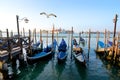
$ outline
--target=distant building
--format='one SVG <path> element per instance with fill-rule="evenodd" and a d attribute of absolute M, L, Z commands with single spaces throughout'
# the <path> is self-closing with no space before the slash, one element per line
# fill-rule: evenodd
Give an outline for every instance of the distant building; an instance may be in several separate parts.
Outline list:
<path fill-rule="evenodd" d="M 55 31 L 61 34 L 65 34 L 72 33 L 72 31 L 71 30 L 67 30 L 59 28 L 60 29 L 56 29 Z M 74 34 L 74 31 L 73 32 Z"/>

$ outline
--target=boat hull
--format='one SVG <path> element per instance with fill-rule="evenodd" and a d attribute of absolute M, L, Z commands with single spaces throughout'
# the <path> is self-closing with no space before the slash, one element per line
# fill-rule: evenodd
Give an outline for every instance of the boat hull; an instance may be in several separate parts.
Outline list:
<path fill-rule="evenodd" d="M 74 53 L 73 51 L 73 55 L 75 59 L 75 60 L 81 64 L 85 64 L 85 59 L 83 53 L 80 53 L 76 55 L 75 51 Z"/>
<path fill-rule="evenodd" d="M 66 50 L 65 52 L 61 51 L 59 52 L 58 53 L 57 58 L 59 63 L 62 62 L 64 62 L 66 60 L 67 56 Z"/>
<path fill-rule="evenodd" d="M 99 48 L 95 50 L 96 53 L 102 55 L 104 55 L 105 49 L 103 48 Z"/>
<path fill-rule="evenodd" d="M 52 53 L 51 51 L 47 53 L 45 52 L 41 52 L 39 53 L 35 56 L 29 57 L 31 56 L 27 56 L 27 62 L 30 64 L 35 63 L 39 61 L 51 59 L 53 54 Z"/>
<path fill-rule="evenodd" d="M 73 55 L 76 61 L 80 63 L 79 64 L 85 65 L 86 64 L 85 57 L 85 56 L 81 47 L 76 47 L 74 46 L 72 55 Z"/>
<path fill-rule="evenodd" d="M 113 49 L 111 48 L 113 47 L 107 47 L 109 48 L 104 49 L 106 48 L 99 48 L 95 50 L 96 53 L 100 55 L 104 55 L 106 51 L 107 52 L 108 52 Z"/>

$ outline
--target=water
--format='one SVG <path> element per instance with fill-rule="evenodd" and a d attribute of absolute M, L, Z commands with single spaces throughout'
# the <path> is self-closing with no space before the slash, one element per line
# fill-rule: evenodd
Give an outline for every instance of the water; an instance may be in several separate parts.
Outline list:
<path fill-rule="evenodd" d="M 56 54 L 55 53 L 55 57 L 51 59 L 44 61 L 40 61 L 32 65 L 25 66 L 21 65 L 20 64 L 20 68 L 19 66 L 20 73 L 13 78 L 16 80 L 120 80 L 120 68 L 118 68 L 101 59 L 100 56 L 96 55 L 96 52 L 95 54 L 94 50 L 96 47 L 96 38 L 91 38 L 91 47 L 89 55 L 89 62 L 88 60 L 87 65 L 86 67 L 82 66 L 74 60 L 74 58 L 71 59 L 70 56 L 71 58 L 71 51 L 69 47 L 68 54 L 66 61 L 62 64 L 58 64 L 56 56 Z M 85 46 L 83 46 L 81 44 L 81 48 L 82 46 L 84 50 L 87 55 L 88 51 L 88 47 L 87 49 L 88 46 L 86 42 Z M 69 41 L 66 37 L 65 39 L 67 43 Z M 104 38 L 101 38 L 99 39 L 104 41 Z M 62 37 L 60 38 L 59 39 L 59 43 L 60 41 Z M 82 35 L 85 37 L 86 37 L 86 35 Z M 43 38 L 44 40 L 45 42 L 45 38 Z M 88 40 L 87 38 L 84 40 Z M 69 44 L 70 46 L 70 43 Z"/>

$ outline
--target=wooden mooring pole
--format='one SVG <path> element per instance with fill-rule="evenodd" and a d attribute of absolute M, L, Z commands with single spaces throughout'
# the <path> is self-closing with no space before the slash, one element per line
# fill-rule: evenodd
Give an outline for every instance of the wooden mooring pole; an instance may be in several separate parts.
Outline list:
<path fill-rule="evenodd" d="M 89 59 L 89 58 L 90 46 L 91 34 L 91 30 L 89 28 L 89 35 L 88 39 L 89 37 L 88 42 L 88 61 Z"/>
<path fill-rule="evenodd" d="M 8 73 L 8 76 L 13 76 L 12 61 L 12 57 L 11 53 L 12 49 L 10 41 L 8 29 L 7 30 L 7 36 L 8 48 L 9 55 L 8 58 L 9 56 L 8 61 L 7 69 Z"/>
<path fill-rule="evenodd" d="M 59 45 L 59 42 L 58 31 L 57 32 L 57 42 Z"/>
<path fill-rule="evenodd" d="M 106 32 L 107 34 L 106 28 L 104 34 L 104 39 L 105 47 L 104 52 L 106 52 L 107 46 L 107 40 L 106 42 L 107 38 L 106 40 L 107 37 Z"/>
<path fill-rule="evenodd" d="M 19 45 L 21 49 L 21 54 L 23 52 L 22 49 L 23 45 L 22 47 L 22 39 L 20 39 L 19 26 L 19 17 L 20 16 L 16 15 L 17 25 L 18 37 L 18 45 Z"/>
<path fill-rule="evenodd" d="M 70 37 L 70 32 L 68 32 L 68 49 L 69 49 Z"/>
<path fill-rule="evenodd" d="M 80 42 L 81 32 L 79 32 L 79 44 L 80 46 Z"/>
<path fill-rule="evenodd" d="M 54 46 L 53 42 L 54 38 L 54 25 L 53 23 L 52 35 L 52 50 L 54 53 Z"/>
<path fill-rule="evenodd" d="M 115 48 L 114 57 L 115 63 L 116 61 L 116 60 L 118 52 L 118 36 L 117 34 L 116 41 Z"/>
<path fill-rule="evenodd" d="M 48 46 L 48 31 L 46 31 L 47 33 L 46 42 L 46 46 Z"/>
<path fill-rule="evenodd" d="M 73 44 L 73 28 L 72 26 L 71 35 L 71 59 L 72 61 L 72 56 Z"/>
<path fill-rule="evenodd" d="M 116 55 L 114 55 L 115 49 L 115 42 L 116 32 L 116 28 L 118 15 L 116 13 L 114 20 L 113 18 L 114 28 L 113 41 L 113 53 L 112 60 L 115 60 L 114 56 Z"/>
<path fill-rule="evenodd" d="M 32 33 L 32 38 L 34 45 L 35 43 L 35 32 L 36 28 L 35 27 Z"/>
<path fill-rule="evenodd" d="M 0 37 L 2 37 L 2 31 L 0 29 Z"/>
<path fill-rule="evenodd" d="M 97 51 L 99 47 L 98 44 L 100 33 L 101 32 L 97 31 L 96 42 L 96 49 Z"/>
<path fill-rule="evenodd" d="M 10 35 L 11 35 L 12 38 L 13 36 L 13 32 L 12 30 Z"/>
<path fill-rule="evenodd" d="M 23 35 L 25 38 L 25 29 L 23 27 Z"/>
<path fill-rule="evenodd" d="M 29 52 L 32 56 L 32 52 L 31 43 L 31 31 L 29 29 Z"/>
<path fill-rule="evenodd" d="M 8 47 L 9 57 L 8 55 L 8 60 L 10 63 L 12 58 L 11 53 L 11 47 L 10 42 L 8 29 L 6 29 L 7 33 L 7 37 Z"/>
<path fill-rule="evenodd" d="M 20 37 L 19 28 L 19 23 L 18 19 L 19 21 L 19 16 L 17 15 L 16 14 L 17 26 L 18 38 Z"/>
<path fill-rule="evenodd" d="M 36 34 L 36 27 L 35 30 L 35 43 L 37 43 Z"/>
<path fill-rule="evenodd" d="M 40 28 L 40 39 L 41 49 L 43 49 L 43 45 L 42 36 L 42 30 Z"/>

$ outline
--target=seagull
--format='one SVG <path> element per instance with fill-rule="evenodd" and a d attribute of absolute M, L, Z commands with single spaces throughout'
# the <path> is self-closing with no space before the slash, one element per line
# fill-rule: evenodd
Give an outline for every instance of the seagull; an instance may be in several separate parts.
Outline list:
<path fill-rule="evenodd" d="M 40 15 L 46 15 L 48 19 L 50 16 L 58 17 L 56 15 L 51 13 L 52 14 L 46 14 L 45 12 L 41 12 L 43 13 L 40 13 Z"/>

